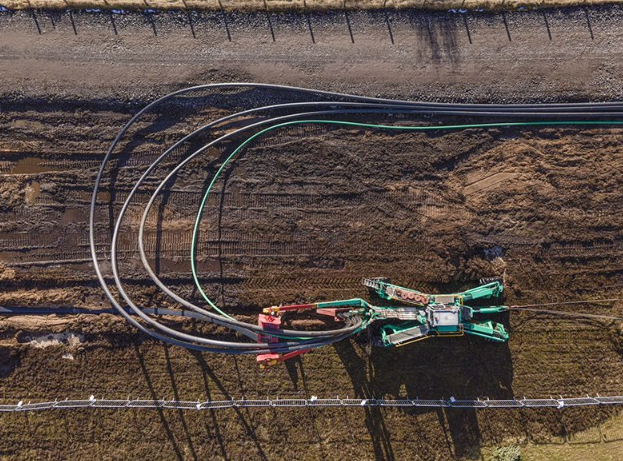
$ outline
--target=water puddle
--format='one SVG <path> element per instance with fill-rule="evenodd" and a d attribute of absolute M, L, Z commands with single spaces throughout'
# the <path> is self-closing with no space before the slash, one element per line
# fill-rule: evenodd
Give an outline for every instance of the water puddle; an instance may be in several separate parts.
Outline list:
<path fill-rule="evenodd" d="M 58 170 L 56 168 L 43 164 L 42 159 L 35 157 L 26 157 L 17 161 L 14 166 L 8 174 L 34 174 L 48 172 Z"/>

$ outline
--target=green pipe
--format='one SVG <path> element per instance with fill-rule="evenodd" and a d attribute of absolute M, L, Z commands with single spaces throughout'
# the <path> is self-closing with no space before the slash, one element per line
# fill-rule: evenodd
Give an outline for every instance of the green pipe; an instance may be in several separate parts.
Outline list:
<path fill-rule="evenodd" d="M 264 129 L 249 137 L 230 154 L 217 171 L 210 183 L 204 195 L 197 214 L 193 231 L 191 246 L 191 269 L 194 282 L 200 294 L 209 305 L 226 318 L 234 319 L 221 310 L 207 295 L 201 286 L 198 278 L 195 260 L 199 226 L 208 197 L 215 183 L 225 168 L 236 155 L 240 151 L 252 141 L 270 131 L 288 126 L 304 124 L 324 124 L 348 126 L 363 128 L 412 131 L 459 130 L 474 128 L 517 127 L 558 126 L 586 126 L 623 125 L 623 121 L 563 121 L 515 122 L 472 124 L 429 126 L 402 126 L 375 124 L 334 120 L 300 120 L 277 124 Z"/>

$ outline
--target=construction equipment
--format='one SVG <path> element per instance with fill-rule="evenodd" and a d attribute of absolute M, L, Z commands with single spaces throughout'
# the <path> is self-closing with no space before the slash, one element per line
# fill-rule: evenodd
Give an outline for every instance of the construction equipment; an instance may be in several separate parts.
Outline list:
<path fill-rule="evenodd" d="M 510 338 L 503 325 L 492 320 L 487 320 L 486 316 L 502 313 L 509 310 L 509 306 L 497 306 L 477 307 L 467 306 L 465 302 L 479 301 L 500 297 L 503 291 L 503 281 L 499 279 L 482 280 L 483 284 L 466 291 L 449 294 L 428 294 L 390 283 L 388 278 L 363 278 L 362 283 L 374 294 L 382 299 L 399 303 L 385 306 L 375 306 L 360 298 L 307 304 L 275 306 L 264 309 L 264 314 L 260 316 L 260 325 L 266 328 L 270 324 L 280 325 L 280 317 L 288 312 L 297 312 L 313 310 L 318 314 L 331 316 L 339 322 L 350 316 L 357 316 L 363 319 L 360 331 L 374 323 L 381 326 L 372 329 L 372 345 L 384 347 L 403 346 L 407 344 L 435 336 L 460 336 L 467 334 L 478 336 L 496 342 L 505 342 Z M 257 361 L 265 365 L 279 363 L 291 357 L 276 353 L 257 356 Z"/>

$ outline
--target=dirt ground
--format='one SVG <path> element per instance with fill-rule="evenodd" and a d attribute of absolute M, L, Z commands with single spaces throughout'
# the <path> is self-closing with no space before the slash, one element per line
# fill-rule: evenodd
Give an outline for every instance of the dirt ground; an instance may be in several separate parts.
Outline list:
<path fill-rule="evenodd" d="M 0 34 L 0 306 L 53 306 L 108 307 L 89 264 L 87 215 L 93 179 L 106 148 L 132 114 L 155 97 L 188 85 L 224 81 L 263 81 L 391 97 L 441 101 L 496 102 L 616 100 L 622 98 L 623 36 L 620 7 L 605 7 L 528 13 L 456 15 L 407 11 L 295 15 L 196 14 L 116 17 L 83 13 L 0 15 Z M 221 304 L 247 320 L 272 303 L 368 296 L 358 282 L 362 276 L 384 276 L 426 292 L 471 287 L 479 278 L 507 273 L 507 304 L 623 297 L 622 130 L 613 128 L 505 129 L 419 134 L 321 128 L 274 132 L 238 159 L 208 210 L 200 246 L 202 279 Z M 112 315 L 0 319 L 0 386 L 3 402 L 95 396 L 193 399 L 272 396 L 463 397 L 535 397 L 621 394 L 623 376 L 622 342 L 620 325 L 548 319 L 513 312 L 506 320 L 512 337 L 507 346 L 466 338 L 431 340 L 405 348 L 367 352 L 363 340 L 342 343 L 264 373 L 252 359 L 193 353 L 146 339 Z M 597 426 L 614 413 L 610 408 L 554 410 L 446 411 L 276 409 L 189 413 L 174 411 L 86 411 L 4 415 L 0 453 L 10 459 L 74 457 L 176 459 L 334 459 L 345 455 L 365 459 L 482 459 L 484 447 L 528 440 L 539 444 Z M 176 291 L 192 298 L 187 256 L 190 226 L 206 176 L 215 169 L 212 151 L 181 174 L 148 228 L 148 249 L 158 270 Z M 134 179 L 160 149 L 202 122 L 269 96 L 243 93 L 198 110 L 192 105 L 148 120 L 133 137 L 141 145 L 118 158 L 114 193 L 102 194 L 97 241 L 106 244 L 109 210 L 117 210 Z M 137 268 L 133 237 L 122 242 L 122 272 L 131 292 L 145 303 L 164 302 Z M 623 303 L 591 306 L 593 312 L 623 315 Z"/>
<path fill-rule="evenodd" d="M 368 0 L 3 0 L 2 5 L 12 10 L 23 9 L 46 9 L 50 10 L 83 9 L 87 8 L 117 11 L 122 10 L 152 10 L 193 11 L 262 12 L 266 11 L 277 12 L 303 12 L 344 10 L 348 11 L 388 9 L 410 9 L 417 8 L 427 10 L 470 9 L 503 10 L 507 11 L 515 9 L 542 8 L 614 4 L 618 2 L 611 0 L 549 0 L 545 1 L 529 0 Z"/>

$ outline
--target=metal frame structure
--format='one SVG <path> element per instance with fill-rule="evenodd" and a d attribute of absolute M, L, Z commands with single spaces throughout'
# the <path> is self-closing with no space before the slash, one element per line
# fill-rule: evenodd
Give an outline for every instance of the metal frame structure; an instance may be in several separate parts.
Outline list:
<path fill-rule="evenodd" d="M 21 401 L 14 404 L 0 404 L 0 413 L 13 413 L 52 410 L 91 409 L 168 409 L 201 411 L 234 408 L 298 407 L 323 408 L 363 408 L 372 407 L 395 408 L 443 408 L 496 409 L 500 408 L 515 409 L 540 409 L 544 408 L 563 409 L 569 407 L 623 405 L 623 396 L 606 396 L 565 398 L 515 399 L 496 400 L 484 399 L 460 400 L 453 397 L 437 399 L 399 399 L 323 398 L 313 397 L 306 399 L 295 398 L 275 399 L 241 399 L 196 401 L 124 399 L 126 400 L 100 399 L 92 398 L 83 400 L 69 399 L 30 403 Z"/>

